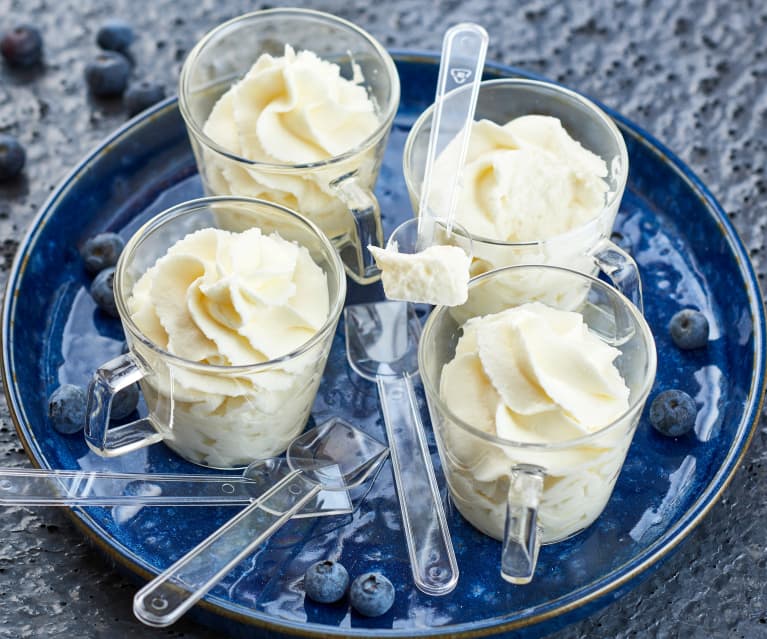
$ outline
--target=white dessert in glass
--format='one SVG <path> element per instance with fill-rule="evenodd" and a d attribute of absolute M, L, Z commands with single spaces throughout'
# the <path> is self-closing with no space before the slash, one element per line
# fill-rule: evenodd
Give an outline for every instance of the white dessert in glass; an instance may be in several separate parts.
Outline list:
<path fill-rule="evenodd" d="M 579 313 L 555 309 L 536 301 L 489 315 L 471 318 L 463 326 L 453 359 L 443 367 L 440 386 L 441 399 L 452 413 L 484 433 L 506 440 L 541 444 L 562 442 L 597 432 L 627 412 L 629 391 L 612 361 L 621 353 L 590 332 Z M 564 538 L 585 527 L 601 513 L 613 487 L 605 478 L 617 477 L 634 429 L 628 427 L 596 445 L 544 454 L 529 452 L 523 455 L 509 448 L 488 445 L 466 434 L 453 423 L 444 428 L 444 436 L 465 471 L 449 473 L 453 497 L 464 516 L 486 534 L 502 540 L 506 514 L 505 484 L 514 463 L 544 463 L 547 473 L 541 500 L 540 522 L 544 529 L 543 542 Z"/>
<path fill-rule="evenodd" d="M 210 195 L 239 195 L 261 198 L 287 206 L 317 223 L 337 247 L 349 275 L 362 285 L 376 281 L 380 275 L 366 246 L 383 244 L 380 210 L 373 191 L 399 99 L 399 79 L 391 55 L 369 34 L 337 16 L 307 9 L 281 8 L 248 13 L 216 26 L 197 43 L 184 62 L 179 79 L 179 104 L 205 190 Z"/>
<path fill-rule="evenodd" d="M 142 333 L 163 350 L 184 360 L 221 367 L 257 364 L 281 358 L 300 347 L 324 326 L 329 310 L 327 278 L 305 248 L 283 239 L 276 233 L 265 235 L 256 227 L 240 233 L 207 227 L 178 240 L 137 282 L 128 301 L 131 319 Z M 188 459 L 210 466 L 238 466 L 250 460 L 278 455 L 303 428 L 321 378 L 320 353 L 314 351 L 266 371 L 235 376 L 213 375 L 176 368 L 168 379 L 173 388 L 144 380 L 143 387 L 146 402 L 162 402 L 173 397 L 175 427 L 170 445 Z"/>
<path fill-rule="evenodd" d="M 541 264 L 500 268 L 474 278 L 469 285 L 469 299 L 462 307 L 437 307 L 427 320 L 419 347 L 419 365 L 450 497 L 464 517 L 481 531 L 508 544 L 505 531 L 511 506 L 535 509 L 541 532 L 538 542 L 551 543 L 576 534 L 598 518 L 611 495 L 655 375 L 656 357 L 653 336 L 639 310 L 614 288 L 596 278 L 571 270 Z M 503 280 L 546 279 L 547 274 L 565 285 L 585 292 L 579 307 L 573 311 L 567 299 L 545 304 L 525 297 Z M 514 472 L 529 472 L 532 467 L 543 477 L 540 494 L 529 504 L 517 504 L 509 485 Z"/>
<path fill-rule="evenodd" d="M 612 120 L 594 103 L 572 91 L 547 82 L 518 79 L 498 79 L 481 83 L 455 219 L 470 235 L 473 258 L 471 268 L 473 277 L 499 267 L 522 264 L 559 265 L 593 275 L 609 261 L 628 278 L 638 281 L 638 270 L 630 255 L 609 240 L 628 177 L 628 154 L 622 135 Z M 419 201 L 433 113 L 432 106 L 419 117 L 408 135 L 403 156 L 403 170 L 413 209 Z M 554 303 L 570 294 L 553 280 L 545 287 L 550 292 L 544 300 Z M 444 194 L 438 191 L 429 199 L 433 215 L 440 217 L 446 205 Z M 446 175 L 439 178 L 440 156 L 443 160 L 456 150 L 453 142 L 442 151 L 435 164 L 435 185 L 452 178 Z M 451 243 L 461 246 L 461 234 L 457 232 Z M 581 299 L 573 295 L 570 308 L 575 308 Z M 466 89 L 458 89 L 445 97 L 457 96 Z M 547 271 L 537 275 L 546 278 Z"/>
<path fill-rule="evenodd" d="M 152 218 L 130 238 L 117 266 L 114 282 L 115 299 L 130 352 L 101 366 L 91 383 L 86 441 L 97 453 L 112 457 L 161 440 L 190 462 L 217 468 L 239 468 L 256 459 L 279 455 L 304 428 L 320 383 L 345 298 L 346 280 L 339 254 L 318 227 L 296 213 L 269 202 L 247 198 L 213 197 L 184 202 Z M 149 415 L 126 426 L 109 426 L 109 403 L 116 392 L 137 380 L 141 385 Z M 248 220 L 248 231 L 238 231 L 243 220 Z"/>

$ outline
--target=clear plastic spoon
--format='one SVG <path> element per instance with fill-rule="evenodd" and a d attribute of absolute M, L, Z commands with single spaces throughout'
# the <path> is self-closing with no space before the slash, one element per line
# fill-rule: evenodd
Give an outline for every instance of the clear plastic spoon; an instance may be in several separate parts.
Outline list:
<path fill-rule="evenodd" d="M 270 458 L 252 462 L 240 475 L 225 475 L 136 473 L 121 473 L 90 471 L 0 468 L 0 506 L 24 505 L 31 506 L 231 506 L 248 504 L 265 493 L 291 472 L 285 458 Z M 341 491 L 321 491 L 313 502 L 307 505 L 296 517 L 351 513 L 356 496 Z"/>
<path fill-rule="evenodd" d="M 385 252 L 374 247 L 370 248 L 381 271 L 385 293 L 389 299 L 435 304 L 458 305 L 466 300 L 472 255 L 471 239 L 468 232 L 454 221 L 461 181 L 482 74 L 489 36 L 482 27 L 473 23 L 461 23 L 449 29 L 444 36 L 435 101 L 417 217 L 398 226 L 390 236 Z M 445 155 L 443 170 L 450 182 L 438 186 L 447 193 L 448 208 L 439 212 L 439 222 L 430 206 L 434 165 L 437 157 L 451 141 L 458 145 L 458 153 Z M 438 242 L 436 236 L 438 222 L 442 228 Z M 466 88 L 453 93 L 446 98 L 446 94 L 459 87 Z M 435 244 L 448 245 L 430 250 Z"/>
<path fill-rule="evenodd" d="M 291 473 L 140 590 L 134 597 L 134 613 L 139 620 L 150 626 L 163 627 L 172 624 L 212 588 L 238 563 L 263 543 L 305 505 L 311 502 L 321 491 L 345 491 L 361 484 L 376 471 L 389 452 L 386 446 L 343 420 L 334 418 L 299 436 L 288 446 L 287 457 Z"/>
<path fill-rule="evenodd" d="M 404 302 L 379 302 L 346 306 L 345 312 L 347 358 L 352 368 L 364 378 L 377 383 L 390 450 L 405 537 L 415 584 L 422 591 L 431 595 L 445 595 L 454 589 L 458 580 L 459 572 L 442 503 L 426 441 L 426 437 L 411 377 L 418 373 L 417 350 L 421 327 L 412 305 Z"/>
<path fill-rule="evenodd" d="M 434 111 L 418 212 L 418 237 L 416 251 L 424 250 L 433 244 L 435 229 L 434 215 L 429 206 L 434 162 L 450 141 L 460 136 L 457 142 L 459 151 L 454 157 L 454 164 L 446 167 L 446 174 L 456 176 L 451 185 L 440 185 L 450 190 L 448 210 L 439 212 L 445 221 L 447 234 L 451 233 L 459 190 L 460 178 L 465 160 L 484 64 L 489 37 L 484 28 L 474 23 L 460 23 L 451 28 L 444 34 Z M 446 101 L 444 96 L 455 88 L 468 85 L 472 86 L 470 90 L 459 92 Z"/>

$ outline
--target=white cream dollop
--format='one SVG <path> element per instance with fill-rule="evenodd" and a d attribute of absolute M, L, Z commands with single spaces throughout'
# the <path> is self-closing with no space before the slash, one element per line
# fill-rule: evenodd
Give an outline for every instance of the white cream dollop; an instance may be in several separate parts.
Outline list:
<path fill-rule="evenodd" d="M 245 367 L 278 359 L 300 348 L 322 328 L 330 312 L 327 276 L 311 257 L 308 250 L 273 233 L 265 236 L 258 227 L 239 233 L 206 227 L 179 240 L 137 281 L 128 300 L 129 315 L 142 333 L 164 351 L 192 363 L 225 367 Z M 143 382 L 147 404 L 169 402 L 173 407 L 173 428 L 168 443 L 186 457 L 210 466 L 231 467 L 278 453 L 303 428 L 317 386 L 324 360 L 318 352 L 307 352 L 263 370 L 207 371 L 187 365 L 162 362 L 150 351 L 142 352 L 157 373 Z"/>
<path fill-rule="evenodd" d="M 397 252 L 396 247 L 385 249 L 373 246 L 368 247 L 382 273 L 382 281 L 386 297 L 390 299 L 439 305 L 456 306 L 467 301 L 471 259 L 460 247 L 447 245 L 433 245 L 413 254 Z"/>
<path fill-rule="evenodd" d="M 243 78 L 231 86 L 216 102 L 203 127 L 205 135 L 232 154 L 255 162 L 291 166 L 322 162 L 355 149 L 374 133 L 379 125 L 379 119 L 358 73 L 353 80 L 343 78 L 339 65 L 323 60 L 309 50 L 295 51 L 287 44 L 283 56 L 262 54 Z M 263 198 L 289 207 L 315 219 L 332 238 L 349 225 L 347 208 L 329 184 L 333 177 L 357 170 L 363 183 L 375 180 L 375 159 L 372 153 L 361 153 L 345 162 L 332 174 L 320 169 L 309 169 L 291 173 L 230 160 L 207 150 L 204 155 L 204 172 L 209 189 L 218 194 L 232 194 Z"/>
<path fill-rule="evenodd" d="M 604 208 L 608 186 L 604 179 L 608 174 L 605 162 L 568 135 L 558 118 L 539 115 L 527 115 L 513 119 L 502 126 L 486 119 L 472 123 L 470 141 L 462 176 L 460 192 L 455 219 L 475 236 L 508 242 L 522 242 L 546 239 L 569 231 L 598 216 Z M 449 183 L 453 178 L 444 167 L 455 166 L 454 155 L 458 153 L 459 136 L 450 142 L 435 162 L 433 180 L 437 183 Z M 447 207 L 445 190 L 434 189 L 430 198 L 430 204 L 437 215 Z"/>
<path fill-rule="evenodd" d="M 595 433 L 625 415 L 629 407 L 629 390 L 613 362 L 620 352 L 591 332 L 579 313 L 556 309 L 536 301 L 494 314 L 472 318 L 463 325 L 463 333 L 456 346 L 455 357 L 442 368 L 440 398 L 455 416 L 484 433 L 510 442 L 555 445 Z M 519 463 L 537 464 L 547 471 L 539 515 L 544 527 L 544 541 L 559 539 L 579 531 L 599 515 L 608 497 L 630 440 L 631 422 L 619 433 L 596 442 L 547 450 L 493 444 L 472 434 L 448 419 L 444 425 L 449 461 L 444 467 L 459 510 L 478 528 L 501 540 L 505 517 L 505 490 L 512 465 Z"/>
<path fill-rule="evenodd" d="M 129 303 L 132 320 L 151 340 L 169 353 L 190 361 L 221 366 L 241 366 L 261 363 L 284 355 L 298 348 L 321 328 L 328 315 L 328 290 L 325 273 L 313 261 L 307 249 L 284 239 L 277 234 L 265 235 L 256 227 L 238 234 L 210 227 L 195 232 L 178 241 L 135 283 Z"/>

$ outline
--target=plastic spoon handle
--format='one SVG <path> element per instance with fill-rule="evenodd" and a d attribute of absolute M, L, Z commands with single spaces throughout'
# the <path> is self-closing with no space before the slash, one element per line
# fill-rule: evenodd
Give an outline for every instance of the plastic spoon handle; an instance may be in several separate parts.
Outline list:
<path fill-rule="evenodd" d="M 232 505 L 248 503 L 255 497 L 256 484 L 240 475 L 209 476 L 172 474 L 129 474 L 83 471 L 8 469 L 0 469 L 0 505 L 5 506 L 22 503 L 26 505 L 79 506 L 146 505 Z"/>
<path fill-rule="evenodd" d="M 224 577 L 232 568 L 264 542 L 306 504 L 320 492 L 321 486 L 303 478 L 302 471 L 294 471 L 262 497 L 255 501 L 179 560 L 137 592 L 134 598 L 133 612 L 139 620 L 148 625 L 156 627 L 168 626 L 177 620 Z M 271 511 L 283 513 L 278 516 Z M 262 504 L 269 509 L 261 508 Z"/>
<path fill-rule="evenodd" d="M 436 95 L 423 181 L 419 204 L 418 251 L 425 249 L 433 243 L 434 227 L 434 215 L 428 206 L 431 190 L 433 166 L 436 158 L 452 139 L 462 136 L 457 142 L 458 153 L 445 159 L 453 162 L 445 167 L 445 173 L 455 177 L 450 185 L 439 185 L 450 190 L 448 210 L 439 212 L 441 217 L 446 219 L 448 234 L 451 229 L 459 191 L 459 184 L 470 136 L 470 125 L 474 115 L 488 43 L 488 33 L 480 26 L 473 23 L 461 23 L 449 29 L 444 36 Z M 467 85 L 472 88 L 457 93 L 447 101 L 442 98 L 452 90 Z"/>
<path fill-rule="evenodd" d="M 429 595 L 445 595 L 454 589 L 458 580 L 458 568 L 429 452 L 417 402 L 410 376 L 404 375 L 399 377 L 379 376 L 377 380 L 401 511 L 404 531 L 415 583 L 418 588 Z"/>

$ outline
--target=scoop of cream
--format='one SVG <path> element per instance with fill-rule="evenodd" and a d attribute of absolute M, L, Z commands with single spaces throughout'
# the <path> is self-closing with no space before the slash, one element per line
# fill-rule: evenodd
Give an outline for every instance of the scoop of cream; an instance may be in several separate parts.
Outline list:
<path fill-rule="evenodd" d="M 494 314 L 473 318 L 463 325 L 463 334 L 457 344 L 455 358 L 443 367 L 440 394 L 454 414 L 479 430 L 513 442 L 547 443 L 571 440 L 602 429 L 628 410 L 629 390 L 613 362 L 620 353 L 591 332 L 579 313 L 556 309 L 538 302 L 532 302 Z M 497 463 L 497 468 L 486 468 L 485 472 L 498 477 L 508 473 L 508 463 Z"/>
<path fill-rule="evenodd" d="M 461 247 L 445 245 L 433 245 L 417 253 L 400 253 L 395 246 L 386 250 L 372 245 L 368 247 L 382 272 L 382 281 L 386 297 L 390 299 L 450 306 L 462 304 L 467 301 L 468 293 L 469 271 L 471 260 Z"/>
<path fill-rule="evenodd" d="M 227 150 L 250 160 L 283 164 L 301 164 L 322 161 L 350 150 L 362 142 L 376 130 L 378 122 L 374 107 L 364 87 L 340 76 L 340 66 L 323 60 L 309 50 L 296 51 L 286 44 L 284 55 L 276 57 L 264 53 L 260 56 L 242 80 L 234 84 L 215 104 L 204 126 L 204 133 Z"/>
<path fill-rule="evenodd" d="M 238 234 L 210 227 L 190 234 L 175 243 L 135 284 L 128 305 L 132 319 L 144 335 L 167 352 L 187 360 L 213 365 L 234 366 L 261 363 L 290 353 L 310 339 L 323 325 L 329 313 L 328 287 L 325 273 L 312 259 L 307 249 L 284 239 L 276 233 L 265 235 L 256 227 Z"/>
<path fill-rule="evenodd" d="M 557 118 L 538 115 L 527 115 L 512 120 L 504 125 L 485 120 L 472 123 L 471 136 L 462 177 L 456 220 L 474 235 L 509 242 L 521 242 L 545 239 L 567 232 L 598 216 L 605 203 L 607 167 L 602 159 L 571 138 Z M 450 172 L 447 167 L 455 166 L 452 157 L 459 152 L 457 138 L 450 142 L 435 162 L 433 180 L 450 184 Z M 430 197 L 430 204 L 437 213 L 447 208 L 446 191 L 434 190 Z"/>

